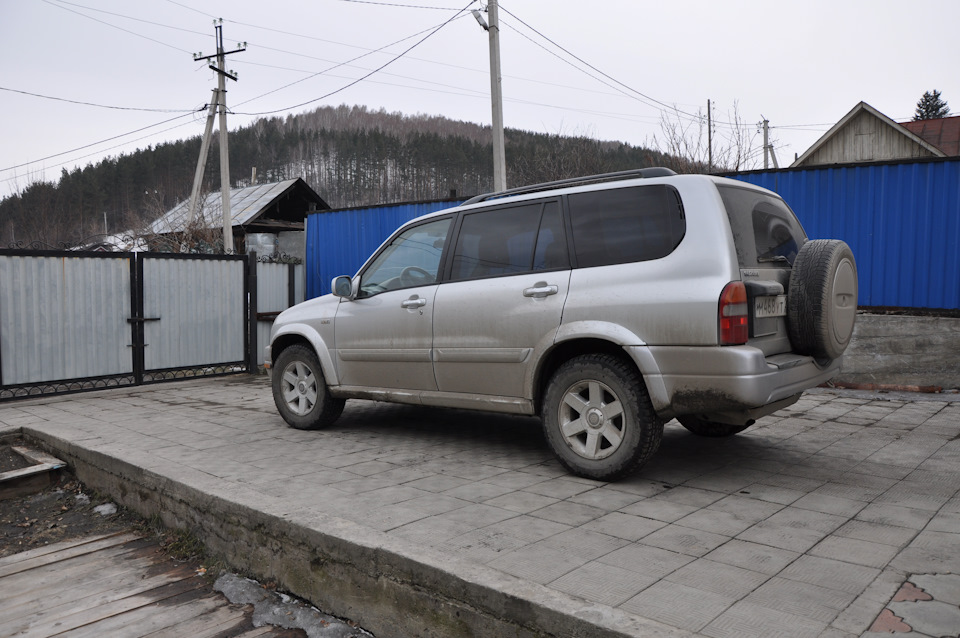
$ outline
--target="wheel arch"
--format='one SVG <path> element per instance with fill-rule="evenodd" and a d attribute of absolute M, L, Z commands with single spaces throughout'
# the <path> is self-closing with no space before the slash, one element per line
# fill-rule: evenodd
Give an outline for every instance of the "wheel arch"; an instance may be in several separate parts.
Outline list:
<path fill-rule="evenodd" d="M 325 379 L 328 386 L 339 385 L 339 380 L 331 353 L 323 339 L 319 334 L 311 330 L 299 330 L 293 329 L 289 326 L 285 326 L 284 329 L 273 335 L 270 348 L 270 362 L 272 367 L 280 353 L 289 346 L 299 344 L 310 348 L 318 358 Z"/>

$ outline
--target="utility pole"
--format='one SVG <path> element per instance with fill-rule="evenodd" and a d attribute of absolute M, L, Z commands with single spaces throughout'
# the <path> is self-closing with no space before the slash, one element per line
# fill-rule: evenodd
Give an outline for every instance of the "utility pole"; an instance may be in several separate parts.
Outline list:
<path fill-rule="evenodd" d="M 217 65 L 207 65 L 218 74 L 218 88 L 214 91 L 216 98 L 211 104 L 200 157 L 191 196 L 189 219 L 191 223 L 195 214 L 196 198 L 199 192 L 199 184 L 202 179 L 203 170 L 200 163 L 205 163 L 212 127 L 214 110 L 219 110 L 219 133 L 221 180 L 221 203 L 223 215 L 223 232 L 224 254 L 234 253 L 230 193 L 228 137 L 226 118 L 226 93 L 225 82 L 227 78 L 237 81 L 236 75 L 225 70 L 225 55 L 245 51 L 245 43 L 238 44 L 238 48 L 231 51 L 223 51 L 222 19 L 215 22 L 215 28 L 217 43 L 217 54 L 206 56 L 198 54 L 193 57 L 195 61 L 216 59 Z"/>
<path fill-rule="evenodd" d="M 778 162 L 776 158 L 772 144 L 769 141 L 769 122 L 765 117 L 762 121 L 763 131 L 764 164 L 764 169 L 767 170 L 769 166 L 769 161 L 771 158 L 775 169 L 779 169 Z"/>
<path fill-rule="evenodd" d="M 498 0 L 489 0 L 488 9 L 489 25 L 484 20 L 477 9 L 472 12 L 477 21 L 489 34 L 490 79 L 491 85 L 492 119 L 493 149 L 493 167 L 494 191 L 498 192 L 506 189 L 506 175 L 504 133 L 502 107 L 502 90 L 499 37 Z"/>
<path fill-rule="evenodd" d="M 708 173 L 712 173 L 713 169 L 712 156 L 712 128 L 711 105 L 711 100 L 708 99 L 707 104 L 708 135 Z"/>

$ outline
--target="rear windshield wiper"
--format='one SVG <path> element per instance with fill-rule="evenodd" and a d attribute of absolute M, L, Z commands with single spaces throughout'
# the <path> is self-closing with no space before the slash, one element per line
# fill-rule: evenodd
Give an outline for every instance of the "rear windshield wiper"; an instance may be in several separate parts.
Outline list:
<path fill-rule="evenodd" d="M 790 263 L 788 257 L 781 255 L 777 255 L 770 257 L 758 257 L 757 261 L 761 263 L 770 262 L 781 262 Z"/>

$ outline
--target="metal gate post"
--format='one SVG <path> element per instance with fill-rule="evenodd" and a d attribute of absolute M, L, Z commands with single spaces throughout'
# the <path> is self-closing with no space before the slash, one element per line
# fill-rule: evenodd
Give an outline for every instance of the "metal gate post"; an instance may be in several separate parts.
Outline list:
<path fill-rule="evenodd" d="M 251 251 L 246 255 L 245 282 L 247 305 L 247 331 L 246 350 L 247 372 L 254 375 L 259 372 L 257 361 L 257 350 L 260 346 L 258 338 L 258 323 L 257 272 L 258 264 L 256 251 Z"/>
<path fill-rule="evenodd" d="M 131 341 L 134 385 L 142 385 L 144 381 L 145 355 L 144 305 L 143 287 L 144 283 L 143 262 L 139 253 L 132 253 L 130 264 L 131 294 L 131 317 L 127 320 L 131 325 Z"/>

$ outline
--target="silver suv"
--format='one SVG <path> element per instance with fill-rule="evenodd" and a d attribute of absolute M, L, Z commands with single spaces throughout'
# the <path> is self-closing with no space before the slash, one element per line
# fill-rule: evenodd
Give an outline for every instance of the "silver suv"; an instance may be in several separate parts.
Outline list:
<path fill-rule="evenodd" d="M 542 184 L 476 197 L 459 206 L 415 219 L 398 229 L 354 275 L 334 278 L 333 293 L 292 307 L 277 317 L 266 352 L 277 410 L 292 427 L 304 429 L 322 428 L 337 419 L 349 397 L 540 416 L 547 440 L 561 463 L 576 475 L 609 481 L 623 476 L 647 461 L 659 447 L 665 421 L 674 418 L 694 434 L 712 437 L 736 435 L 759 418 L 796 402 L 803 391 L 836 376 L 854 327 L 857 295 L 856 264 L 850 248 L 840 240 L 808 240 L 794 213 L 777 194 L 734 180 L 702 175 L 676 175 L 667 169 L 655 168 Z"/>

